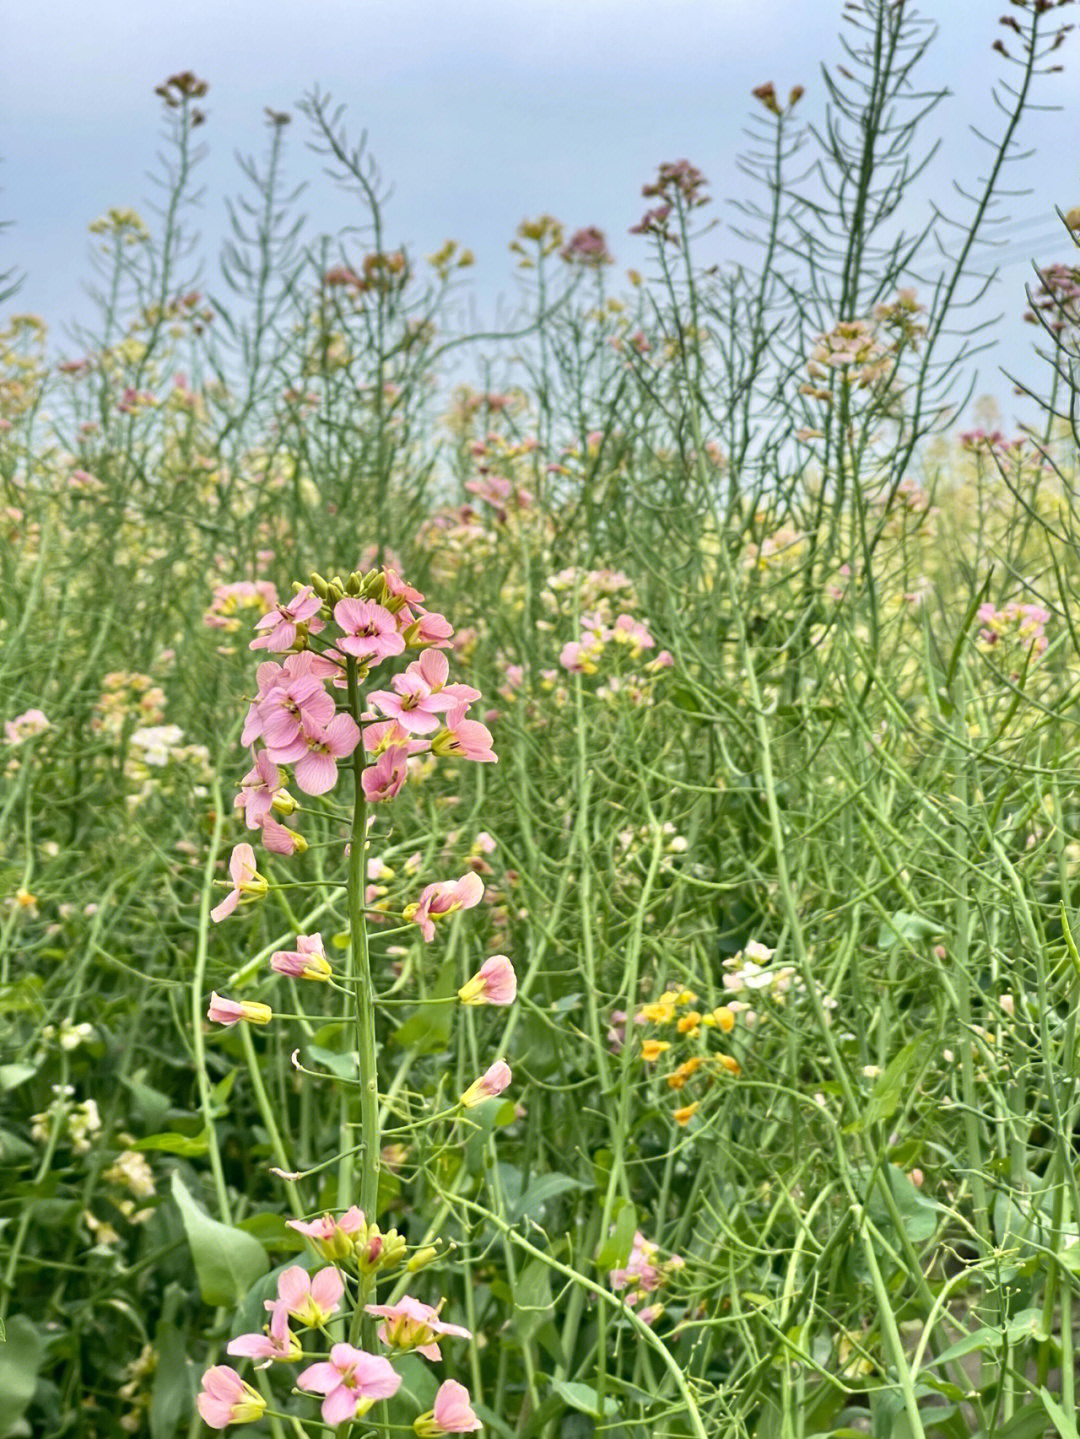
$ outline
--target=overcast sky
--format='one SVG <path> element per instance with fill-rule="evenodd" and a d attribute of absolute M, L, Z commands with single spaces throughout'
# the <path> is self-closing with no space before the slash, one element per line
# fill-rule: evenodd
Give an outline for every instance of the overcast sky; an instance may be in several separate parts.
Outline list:
<path fill-rule="evenodd" d="M 64 321 L 91 315 L 81 285 L 89 276 L 87 224 L 109 206 L 131 205 L 143 211 L 160 133 L 160 105 L 152 90 L 169 74 L 189 67 L 208 82 L 202 233 L 212 256 L 225 227 L 223 197 L 239 187 L 233 152 L 265 153 L 264 105 L 287 111 L 315 83 L 345 104 L 351 133 L 366 129 L 371 149 L 395 192 L 388 208 L 388 239 L 425 253 L 453 235 L 477 252 L 474 286 L 481 314 L 491 316 L 499 293 L 513 297 L 513 265 L 505 248 L 520 220 L 547 211 L 572 228 L 593 223 L 605 229 L 621 270 L 645 262 L 645 241 L 626 233 L 642 212 L 640 189 L 660 161 L 686 157 L 705 171 L 722 220 L 723 197 L 747 193 L 735 164 L 753 86 L 772 79 L 782 97 L 796 82 L 805 86 L 807 114 L 820 117 L 825 99 L 819 63 L 837 61 L 841 0 L 498 0 L 302 0 L 190 0 L 133 7 L 128 0 L 9 0 L 0 60 L 0 216 L 17 222 L 0 235 L 0 270 L 16 264 L 27 277 L 11 308 L 40 312 L 63 344 Z M 980 390 L 993 392 L 1011 414 L 1018 404 L 995 368 L 1003 363 L 1033 380 L 1042 375 L 1028 351 L 1036 332 L 1020 321 L 1029 262 L 1068 258 L 1052 208 L 1080 204 L 1080 151 L 1077 146 L 1080 48 L 1074 39 L 1060 54 L 1067 71 L 1043 80 L 1037 98 L 1066 108 L 1028 117 L 1020 136 L 1036 153 L 1013 166 L 1009 184 L 1033 192 L 1008 203 L 1013 223 L 1003 276 L 980 315 L 1003 313 L 999 355 L 982 357 Z M 1001 9 L 986 0 L 928 0 L 918 9 L 938 22 L 941 32 L 921 71 L 920 87 L 952 89 L 926 132 L 946 140 L 924 188 L 948 209 L 953 177 L 974 186 L 989 153 L 966 130 L 972 122 L 996 137 L 1003 122 L 988 96 L 989 81 L 1006 67 L 991 51 Z M 290 131 L 289 175 L 313 182 L 303 204 L 314 226 L 333 230 L 354 220 L 348 200 L 333 191 L 295 122 Z M 722 226 L 707 241 L 715 260 L 737 248 Z M 203 283 L 220 286 L 213 268 Z"/>

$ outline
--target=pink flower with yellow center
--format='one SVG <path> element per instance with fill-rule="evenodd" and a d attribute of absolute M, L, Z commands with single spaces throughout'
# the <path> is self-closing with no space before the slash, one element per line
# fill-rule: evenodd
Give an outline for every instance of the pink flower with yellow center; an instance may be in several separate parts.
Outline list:
<path fill-rule="evenodd" d="M 460 909 L 470 908 L 478 904 L 484 893 L 483 881 L 474 873 L 470 872 L 456 881 L 444 881 L 430 884 L 422 892 L 419 900 L 404 907 L 403 915 L 406 920 L 413 920 L 420 928 L 425 941 L 432 942 L 435 932 L 434 921 Z"/>
<path fill-rule="evenodd" d="M 361 782 L 365 797 L 369 802 L 378 803 L 394 798 L 404 785 L 407 774 L 408 748 L 403 745 L 389 747 L 380 754 L 374 765 L 368 766 L 362 771 Z"/>
<path fill-rule="evenodd" d="M 417 1439 L 437 1439 L 441 1435 L 474 1432 L 483 1427 L 471 1406 L 469 1391 L 455 1380 L 445 1380 L 436 1393 L 433 1409 L 417 1417 L 413 1426 Z"/>
<path fill-rule="evenodd" d="M 256 622 L 255 629 L 270 631 L 249 642 L 249 649 L 266 649 L 273 652 L 287 651 L 291 648 L 297 637 L 299 625 L 305 625 L 310 633 L 317 633 L 325 627 L 325 623 L 316 617 L 323 603 L 314 593 L 310 586 L 304 586 L 288 603 L 278 605 L 269 613 Z"/>
<path fill-rule="evenodd" d="M 401 1377 L 386 1358 L 369 1354 L 343 1342 L 332 1347 L 329 1361 L 313 1364 L 297 1376 L 297 1388 L 324 1395 L 321 1411 L 324 1422 L 330 1425 L 341 1424 L 367 1412 L 376 1401 L 392 1397 L 400 1386 Z"/>
<path fill-rule="evenodd" d="M 394 616 L 389 610 L 373 601 L 346 597 L 337 603 L 334 610 L 334 620 L 345 636 L 338 641 L 338 647 L 345 653 L 364 662 L 378 663 L 391 656 L 402 653 L 405 645 Z"/>
<path fill-rule="evenodd" d="M 229 1026 L 242 1021 L 260 1024 L 267 1024 L 273 1019 L 273 1013 L 269 1005 L 253 1001 L 236 1001 L 220 996 L 215 991 L 211 996 L 207 1016 L 211 1021 Z"/>
<path fill-rule="evenodd" d="M 464 1004 L 506 1006 L 514 1002 L 517 990 L 516 975 L 511 961 L 504 955 L 494 955 L 485 961 L 477 973 L 458 991 L 459 997 Z"/>
<path fill-rule="evenodd" d="M 313 1276 L 297 1264 L 288 1268 L 279 1276 L 277 1301 L 264 1301 L 266 1308 L 273 1313 L 280 1307 L 304 1327 L 319 1327 L 338 1310 L 344 1291 L 344 1282 L 339 1271 L 333 1266 L 325 1267 Z"/>
<path fill-rule="evenodd" d="M 326 956 L 320 932 L 311 936 L 297 935 L 297 950 L 273 952 L 270 959 L 270 966 L 274 971 L 296 978 L 327 982 L 332 976 L 332 969 Z"/>
<path fill-rule="evenodd" d="M 249 844 L 243 843 L 233 848 L 229 863 L 229 871 L 234 887 L 221 903 L 211 910 L 210 917 L 216 924 L 233 912 L 240 902 L 259 898 L 266 894 L 268 888 L 266 879 L 258 873 L 253 849 Z"/>
<path fill-rule="evenodd" d="M 309 1238 L 322 1256 L 330 1260 L 346 1259 L 352 1256 L 356 1243 L 363 1243 L 367 1234 L 367 1226 L 364 1213 L 355 1205 L 344 1212 L 338 1220 L 328 1213 L 313 1221 L 292 1219 L 286 1221 L 287 1225 Z"/>
<path fill-rule="evenodd" d="M 447 713 L 445 726 L 434 738 L 431 743 L 432 751 L 439 755 L 464 759 L 476 762 L 497 762 L 497 758 L 492 749 L 493 740 L 490 731 L 481 722 L 465 719 L 465 705 L 458 702 Z"/>
<path fill-rule="evenodd" d="M 481 1076 L 473 1082 L 460 1098 L 460 1103 L 463 1107 L 470 1108 L 482 1103 L 486 1100 L 501 1095 L 512 1081 L 512 1072 L 504 1060 L 499 1059 Z"/>
<path fill-rule="evenodd" d="M 441 1356 L 438 1341 L 443 1336 L 454 1336 L 469 1339 L 473 1337 L 469 1329 L 441 1321 L 437 1310 L 407 1295 L 397 1303 L 389 1305 L 365 1305 L 365 1312 L 384 1320 L 378 1331 L 378 1338 L 387 1346 L 397 1349 L 414 1349 L 430 1360 L 437 1361 Z"/>
<path fill-rule="evenodd" d="M 202 1375 L 202 1391 L 197 1398 L 197 1408 L 204 1422 L 211 1428 L 220 1430 L 231 1424 L 253 1422 L 261 1417 L 266 1407 L 266 1401 L 252 1386 L 248 1384 L 229 1366 L 213 1366 Z"/>

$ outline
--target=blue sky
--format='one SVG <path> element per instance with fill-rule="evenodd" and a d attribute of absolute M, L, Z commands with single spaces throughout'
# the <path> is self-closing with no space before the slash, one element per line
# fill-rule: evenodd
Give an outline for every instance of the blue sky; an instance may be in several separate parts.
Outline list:
<path fill-rule="evenodd" d="M 159 136 L 159 105 L 152 88 L 172 72 L 189 67 L 210 83 L 201 227 L 210 256 L 225 229 L 223 196 L 239 188 L 233 152 L 264 153 L 264 104 L 288 111 L 315 82 L 347 106 L 350 132 L 363 130 L 394 193 L 388 208 L 388 239 L 427 252 L 452 235 L 477 252 L 473 282 L 480 316 L 491 317 L 500 294 L 512 300 L 515 274 L 506 247 L 520 219 L 549 211 L 570 227 L 594 223 L 606 230 L 620 269 L 644 263 L 645 243 L 625 232 L 641 213 L 640 187 L 661 160 L 687 157 L 708 175 L 718 217 L 730 217 L 721 198 L 747 193 L 735 164 L 753 86 L 773 79 L 781 96 L 796 82 L 806 86 L 806 113 L 820 116 L 825 96 L 818 64 L 837 61 L 841 0 L 502 0 L 394 0 L 307 0 L 301 5 L 259 0 L 188 0 L 184 3 L 52 0 L 8 7 L 0 65 L 0 216 L 17 222 L 0 236 L 0 270 L 15 263 L 27 276 L 14 308 L 40 312 L 61 339 L 65 320 L 91 316 L 81 285 L 89 277 L 87 224 L 112 204 L 144 209 Z M 996 365 L 1041 377 L 1029 350 L 1035 331 L 1021 322 L 1027 251 L 1042 261 L 1067 257 L 1052 209 L 1080 204 L 1076 127 L 1080 45 L 1064 47 L 1065 73 L 1044 80 L 1039 98 L 1066 109 L 1029 116 L 1020 137 L 1036 153 L 1013 166 L 1009 184 L 1034 193 L 1007 203 L 1012 222 L 1007 269 L 979 316 L 1005 312 L 998 354 L 980 359 L 981 389 L 995 394 L 1009 413 L 1017 406 Z M 1005 67 L 991 52 L 999 9 L 985 0 L 936 0 L 919 8 L 938 22 L 941 32 L 920 73 L 923 89 L 947 84 L 954 93 L 931 118 L 927 134 L 946 138 L 923 187 L 948 208 L 952 178 L 974 185 L 987 152 L 967 132 L 971 122 L 995 135 L 1002 121 L 989 99 L 988 81 Z M 333 190 L 293 123 L 289 175 L 312 182 L 302 205 L 317 228 L 333 229 L 354 219 L 347 200 Z M 740 252 L 724 225 L 709 237 L 710 260 Z M 923 216 L 925 200 L 904 216 L 910 225 Z"/>

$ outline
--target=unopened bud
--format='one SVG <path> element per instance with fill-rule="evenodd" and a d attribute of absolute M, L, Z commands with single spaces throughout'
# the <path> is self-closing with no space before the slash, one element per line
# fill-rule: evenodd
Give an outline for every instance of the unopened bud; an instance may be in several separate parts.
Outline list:
<path fill-rule="evenodd" d="M 1064 220 L 1067 227 L 1072 231 L 1076 232 L 1080 231 L 1080 206 L 1076 206 L 1067 211 L 1064 216 Z"/>
<path fill-rule="evenodd" d="M 412 1273 L 417 1272 L 436 1260 L 439 1256 L 439 1250 L 434 1246 L 428 1246 L 419 1250 L 408 1259 L 405 1268 Z"/>
<path fill-rule="evenodd" d="M 802 97 L 805 92 L 804 87 L 800 85 L 796 85 L 791 90 L 789 94 L 789 108 L 795 106 Z"/>
<path fill-rule="evenodd" d="M 345 586 L 346 593 L 351 597 L 356 597 L 360 595 L 362 590 L 362 578 L 356 571 L 350 574 Z"/>
<path fill-rule="evenodd" d="M 312 573 L 311 578 L 311 584 L 313 589 L 317 596 L 324 599 L 327 597 L 329 587 L 327 582 L 322 576 L 317 573 Z"/>

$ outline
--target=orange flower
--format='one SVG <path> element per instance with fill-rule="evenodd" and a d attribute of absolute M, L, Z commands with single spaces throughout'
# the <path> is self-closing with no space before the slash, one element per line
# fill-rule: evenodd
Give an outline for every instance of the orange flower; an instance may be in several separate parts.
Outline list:
<path fill-rule="evenodd" d="M 676 1122 L 681 1126 L 685 1126 L 697 1111 L 700 1101 L 695 1101 L 690 1104 L 675 1110 L 673 1116 Z"/>
<path fill-rule="evenodd" d="M 703 1056 L 694 1056 L 679 1065 L 677 1069 L 669 1076 L 667 1081 L 669 1086 L 674 1089 L 681 1089 L 685 1083 L 697 1070 L 703 1062 Z"/>

